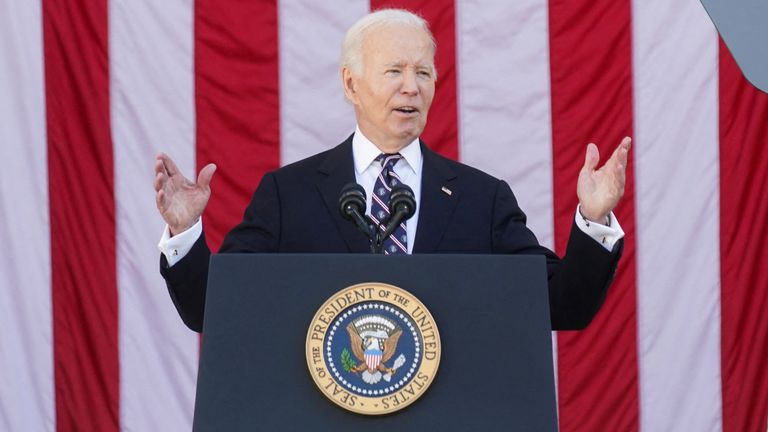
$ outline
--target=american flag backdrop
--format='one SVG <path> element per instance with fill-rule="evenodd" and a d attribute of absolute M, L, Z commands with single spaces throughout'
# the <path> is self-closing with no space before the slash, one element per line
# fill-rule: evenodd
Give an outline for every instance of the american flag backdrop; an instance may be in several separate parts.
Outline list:
<path fill-rule="evenodd" d="M 200 339 L 178 318 L 159 273 L 156 245 L 164 225 L 154 204 L 153 165 L 156 152 L 168 152 L 191 179 L 204 164 L 217 162 L 212 199 L 204 217 L 209 243 L 216 249 L 226 231 L 238 221 L 254 187 L 265 172 L 336 145 L 355 129 L 353 111 L 343 98 L 337 67 L 344 30 L 368 11 L 386 6 L 406 7 L 426 17 L 438 41 L 437 64 L 440 77 L 424 140 L 438 151 L 509 181 L 541 242 L 563 253 L 576 203 L 575 185 L 587 142 L 597 142 L 604 160 L 624 135 L 633 136 L 626 193 L 616 213 L 628 237 L 619 271 L 603 309 L 586 331 L 554 334 L 560 430 L 565 431 L 765 431 L 768 414 L 768 203 L 768 96 L 747 84 L 698 0 L 395 0 L 0 0 L 0 431 L 190 431 Z"/>

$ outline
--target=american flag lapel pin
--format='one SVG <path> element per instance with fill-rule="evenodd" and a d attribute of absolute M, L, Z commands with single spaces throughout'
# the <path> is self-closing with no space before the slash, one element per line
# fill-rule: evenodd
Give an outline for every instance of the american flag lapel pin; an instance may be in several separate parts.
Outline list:
<path fill-rule="evenodd" d="M 443 192 L 450 196 L 452 195 L 452 191 L 446 187 L 444 186 L 442 186 L 441 189 Z"/>

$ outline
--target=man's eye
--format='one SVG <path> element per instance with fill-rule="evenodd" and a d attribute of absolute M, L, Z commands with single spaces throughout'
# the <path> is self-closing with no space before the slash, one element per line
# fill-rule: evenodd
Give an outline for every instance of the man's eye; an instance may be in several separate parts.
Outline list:
<path fill-rule="evenodd" d="M 400 73 L 400 71 L 396 69 L 389 69 L 385 72 L 388 74 L 396 74 Z"/>
<path fill-rule="evenodd" d="M 431 72 L 424 70 L 423 71 L 419 71 L 418 73 L 420 76 L 428 78 L 431 77 Z"/>

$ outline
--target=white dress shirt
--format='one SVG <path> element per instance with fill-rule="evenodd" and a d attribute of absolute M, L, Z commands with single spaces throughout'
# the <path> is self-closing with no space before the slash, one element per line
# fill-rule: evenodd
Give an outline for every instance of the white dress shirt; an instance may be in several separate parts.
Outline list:
<path fill-rule="evenodd" d="M 418 222 L 421 192 L 421 183 L 423 163 L 423 157 L 418 138 L 399 151 L 403 158 L 395 165 L 394 170 L 404 184 L 410 186 L 413 191 L 417 205 L 415 214 L 406 223 L 408 254 L 412 253 Z M 356 182 L 364 188 L 367 198 L 367 206 L 366 213 L 370 214 L 372 193 L 377 178 L 382 169 L 382 165 L 374 160 L 382 153 L 357 127 L 352 143 Z M 200 218 L 193 226 L 183 232 L 171 237 L 167 224 L 157 248 L 165 255 L 169 266 L 172 266 L 187 254 L 202 233 L 202 222 Z M 615 243 L 624 237 L 624 232 L 612 212 L 609 216 L 609 226 L 589 221 L 582 217 L 577 206 L 575 221 L 580 229 L 608 250 L 612 250 Z"/>

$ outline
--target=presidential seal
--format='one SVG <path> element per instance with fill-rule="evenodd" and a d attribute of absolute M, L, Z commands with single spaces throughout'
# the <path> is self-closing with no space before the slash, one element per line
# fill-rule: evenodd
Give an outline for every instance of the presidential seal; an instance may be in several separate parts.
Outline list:
<path fill-rule="evenodd" d="M 346 288 L 333 295 L 321 306 L 311 322 L 306 341 L 306 359 L 311 376 L 322 393 L 332 401 L 343 408 L 360 414 L 375 415 L 391 413 L 404 408 L 422 396 L 433 381 L 439 365 L 441 349 L 439 334 L 433 318 L 424 305 L 410 293 L 396 286 L 380 283 L 363 283 Z"/>

